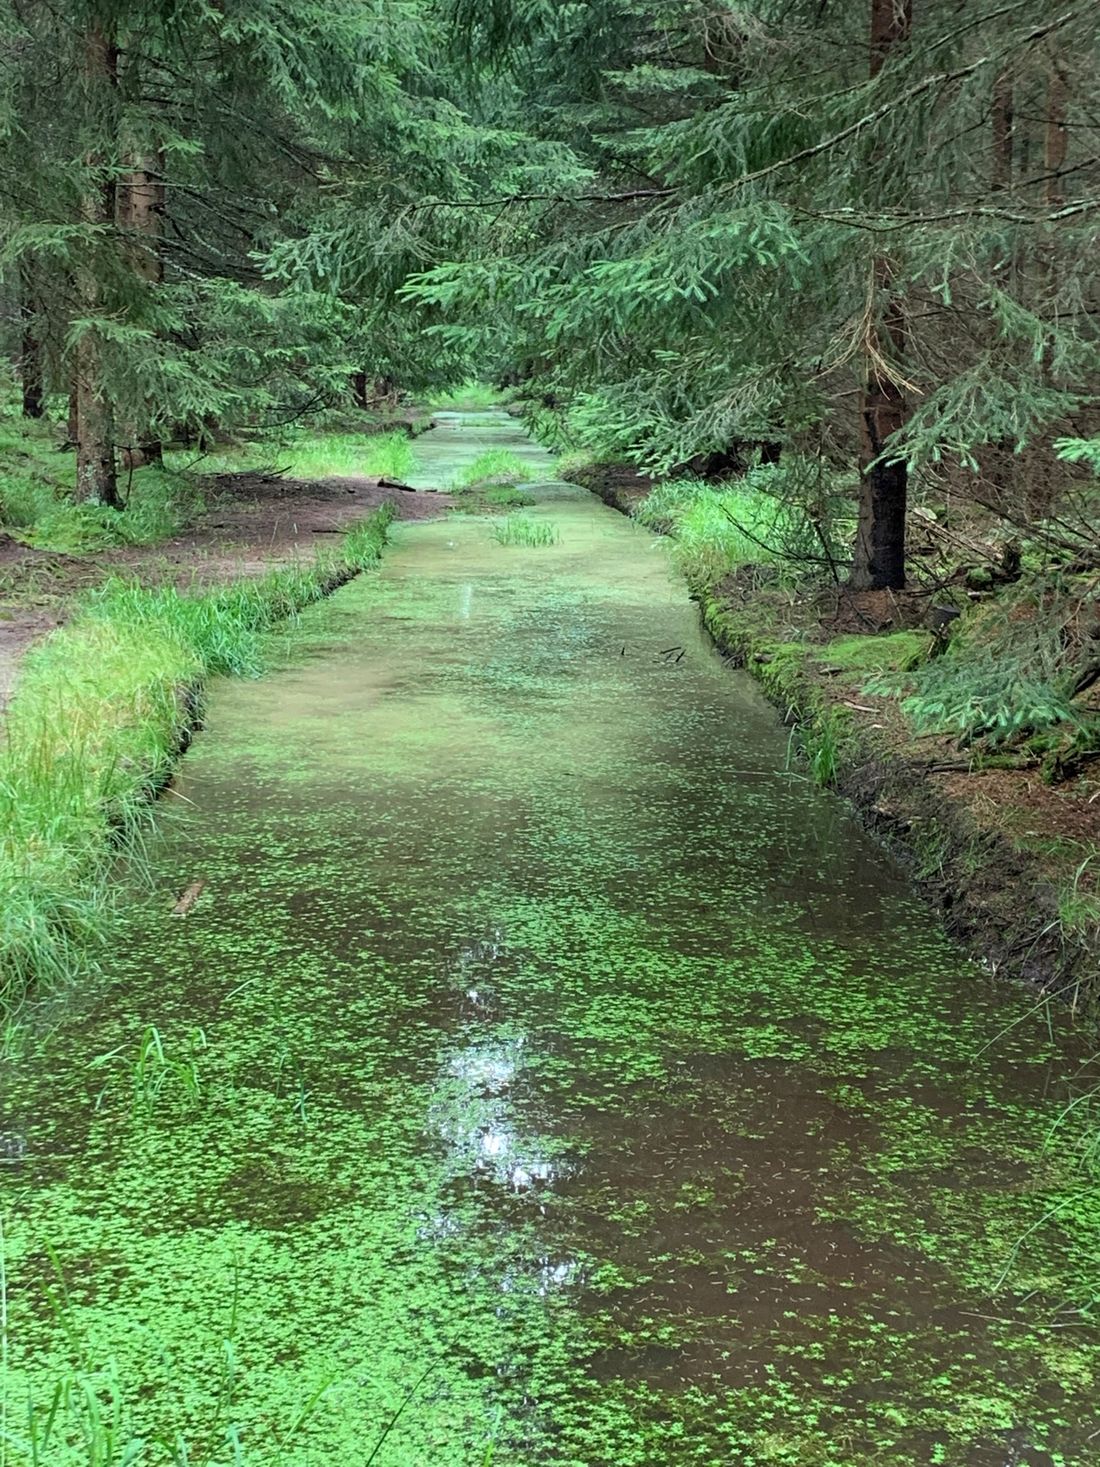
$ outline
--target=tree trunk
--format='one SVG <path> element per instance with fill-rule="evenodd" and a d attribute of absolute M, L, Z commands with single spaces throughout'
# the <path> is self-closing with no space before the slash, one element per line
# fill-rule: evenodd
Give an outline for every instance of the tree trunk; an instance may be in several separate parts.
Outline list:
<path fill-rule="evenodd" d="M 1044 143 L 1045 203 L 1050 211 L 1057 211 L 1065 202 L 1064 184 L 1061 175 L 1066 164 L 1068 136 L 1067 131 L 1068 89 L 1065 75 L 1056 52 L 1052 56 L 1048 83 L 1047 108 Z M 1050 233 L 1042 250 L 1046 276 L 1046 289 L 1050 298 L 1048 308 L 1052 319 L 1056 317 L 1059 276 L 1058 248 L 1054 235 Z M 1045 344 L 1041 364 L 1042 379 L 1045 385 L 1053 385 L 1056 342 L 1052 333 Z"/>
<path fill-rule="evenodd" d="M 76 348 L 75 374 L 77 445 L 77 498 L 97 502 L 116 508 L 123 507 L 118 493 L 115 448 L 114 413 L 104 385 L 100 335 L 94 326 L 84 331 Z M 84 158 L 89 177 L 83 201 L 83 219 L 97 232 L 115 223 L 115 188 L 103 152 L 94 150 Z M 85 49 L 85 83 L 90 97 L 105 96 L 117 81 L 117 50 L 101 27 L 93 25 L 87 33 Z M 82 313 L 91 320 L 102 314 L 104 307 L 96 257 L 99 239 L 93 238 L 78 284 Z"/>
<path fill-rule="evenodd" d="M 991 122 L 992 132 L 992 153 L 991 184 L 994 191 L 1005 191 L 1011 188 L 1013 172 L 1014 116 L 1014 87 L 1012 73 L 1006 69 L 997 76 L 993 89 Z"/>
<path fill-rule="evenodd" d="M 160 285 L 164 275 L 161 237 L 165 203 L 164 164 L 163 154 L 144 157 L 119 183 L 117 201 L 117 221 L 122 231 L 135 273 L 151 286 Z M 130 425 L 125 432 L 126 445 L 125 460 L 130 469 L 148 463 L 162 464 L 163 448 L 160 441 Z"/>
<path fill-rule="evenodd" d="M 1049 84 L 1045 142 L 1046 201 L 1049 207 L 1056 208 L 1065 203 L 1064 189 L 1060 175 L 1065 166 L 1067 154 L 1067 122 L 1068 90 L 1066 80 L 1056 56 L 1052 63 Z"/>
<path fill-rule="evenodd" d="M 862 435 L 859 516 L 850 584 L 855 589 L 898 589 L 905 585 L 905 543 L 908 469 L 905 463 L 881 462 L 890 438 L 904 427 L 907 409 L 903 392 L 886 365 L 888 356 L 896 361 L 904 356 L 907 336 L 903 305 L 892 293 L 893 271 L 889 259 L 882 255 L 873 260 L 871 319 L 868 330 L 867 357 L 860 409 Z M 912 0 L 871 0 L 870 74 L 873 79 L 881 71 L 892 49 L 908 40 L 912 23 Z"/>
<path fill-rule="evenodd" d="M 36 272 L 33 264 L 25 260 L 21 269 L 21 303 L 22 333 L 21 350 L 22 414 L 27 419 L 40 419 L 44 412 L 44 372 L 41 309 L 41 298 L 37 289 Z"/>

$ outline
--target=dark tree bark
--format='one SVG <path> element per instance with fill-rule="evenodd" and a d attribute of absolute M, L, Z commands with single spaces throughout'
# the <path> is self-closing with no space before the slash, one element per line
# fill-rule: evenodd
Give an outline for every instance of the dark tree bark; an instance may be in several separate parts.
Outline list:
<path fill-rule="evenodd" d="M 908 475 L 906 463 L 883 462 L 881 457 L 892 436 L 904 427 L 908 410 L 901 387 L 885 363 L 904 358 L 907 332 L 902 303 L 892 294 L 893 272 L 889 258 L 878 255 L 872 265 L 872 313 L 868 332 L 866 373 L 861 398 L 861 474 L 858 523 L 851 579 L 853 589 L 898 589 L 905 585 L 905 545 Z M 877 76 L 893 48 L 907 41 L 912 27 L 912 0 L 871 0 L 870 75 Z"/>
<path fill-rule="evenodd" d="M 117 217 L 135 273 L 153 287 L 163 282 L 164 272 L 161 240 L 165 207 L 164 160 L 162 156 L 151 155 L 144 158 L 120 180 L 117 192 Z M 163 463 L 163 446 L 159 440 L 144 435 L 132 424 L 125 431 L 125 461 L 130 468 L 150 463 Z"/>
<path fill-rule="evenodd" d="M 77 466 L 77 497 L 82 500 L 97 501 L 114 508 L 123 508 L 117 485 L 114 411 L 103 381 L 102 354 L 98 331 L 93 327 L 84 331 L 76 349 L 75 371 Z M 86 156 L 89 180 L 83 203 L 83 219 L 96 230 L 115 223 L 115 188 L 102 153 L 97 151 Z M 87 33 L 85 48 L 85 82 L 90 95 L 106 96 L 117 82 L 117 49 L 103 28 L 93 24 Z M 102 313 L 104 307 L 94 242 L 79 281 L 80 305 L 85 317 L 94 318 Z"/>
<path fill-rule="evenodd" d="M 22 414 L 29 419 L 40 419 L 44 412 L 44 357 L 41 312 L 41 298 L 37 288 L 36 272 L 32 263 L 24 261 L 21 271 L 21 304 L 22 332 L 20 360 L 22 391 Z"/>
<path fill-rule="evenodd" d="M 1014 87 L 1012 73 L 1006 70 L 1000 73 L 995 80 L 992 101 L 991 127 L 992 131 L 992 156 L 991 183 L 993 191 L 1005 191 L 1011 188 L 1013 173 L 1013 152 L 1015 123 L 1014 110 Z"/>
<path fill-rule="evenodd" d="M 1065 202 L 1064 185 L 1060 175 L 1066 164 L 1067 152 L 1067 123 L 1068 89 L 1064 73 L 1056 55 L 1052 63 L 1049 84 L 1045 143 L 1046 203 L 1054 209 Z"/>

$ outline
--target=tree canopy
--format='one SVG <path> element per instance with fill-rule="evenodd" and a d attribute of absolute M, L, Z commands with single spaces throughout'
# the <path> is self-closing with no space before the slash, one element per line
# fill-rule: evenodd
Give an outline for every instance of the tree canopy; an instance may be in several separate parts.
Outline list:
<path fill-rule="evenodd" d="M 1093 439 L 1098 359 L 1093 269 L 1100 166 L 1095 7 L 1030 0 L 869 0 L 862 7 L 810 0 L 596 0 L 590 4 L 449 0 L 239 0 L 214 6 L 9 0 L 1 18 L 3 266 L 10 296 L 19 300 L 26 409 L 40 412 L 43 391 L 73 392 L 72 437 L 81 444 L 81 492 L 110 499 L 116 456 L 212 424 L 280 419 L 381 379 L 418 392 L 474 372 L 522 382 L 538 430 L 564 445 L 631 459 L 661 473 L 769 464 L 772 490 L 808 504 L 833 555 L 857 516 L 853 574 L 866 586 L 901 584 L 906 502 L 914 480 L 976 497 L 1010 519 L 1056 513 L 1066 539 L 1094 545 L 1095 533 L 1075 507 L 1073 444 Z"/>

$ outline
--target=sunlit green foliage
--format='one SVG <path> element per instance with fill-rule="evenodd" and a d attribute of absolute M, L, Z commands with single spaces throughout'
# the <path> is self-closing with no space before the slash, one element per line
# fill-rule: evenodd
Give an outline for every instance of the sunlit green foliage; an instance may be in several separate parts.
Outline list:
<path fill-rule="evenodd" d="M 457 475 L 455 483 L 457 488 L 467 488 L 484 485 L 498 485 L 519 484 L 530 481 L 531 467 L 513 451 L 504 449 L 488 449 L 481 453 Z"/>
<path fill-rule="evenodd" d="M 529 548 L 547 547 L 557 544 L 560 537 L 557 529 L 553 524 L 541 519 L 534 519 L 521 514 L 510 514 L 492 526 L 492 539 L 502 546 L 515 546 Z"/>
<path fill-rule="evenodd" d="M 669 531 L 676 540 L 677 554 L 689 579 L 698 584 L 712 584 L 743 564 L 769 565 L 786 575 L 804 575 L 808 565 L 826 573 L 841 563 L 844 553 L 837 536 L 837 492 L 823 466 L 792 458 L 785 463 L 756 465 L 730 484 L 712 485 L 698 479 L 676 478 L 659 482 L 637 509 L 637 518 L 651 527 Z"/>
<path fill-rule="evenodd" d="M 169 463 L 198 477 L 251 472 L 283 473 L 292 478 L 309 480 L 336 477 L 385 477 L 402 479 L 415 469 L 416 451 L 406 432 L 396 430 L 384 433 L 344 433 L 302 429 L 292 434 L 266 434 L 257 438 L 226 444 L 206 451 L 178 450 L 167 457 Z"/>

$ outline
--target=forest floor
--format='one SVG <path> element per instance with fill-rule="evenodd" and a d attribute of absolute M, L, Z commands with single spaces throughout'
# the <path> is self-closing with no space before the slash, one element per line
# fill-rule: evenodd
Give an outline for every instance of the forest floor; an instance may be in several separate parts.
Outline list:
<path fill-rule="evenodd" d="M 23 652 L 37 639 L 65 622 L 82 595 L 113 576 L 137 578 L 147 583 L 210 586 L 252 576 L 297 561 L 308 561 L 346 528 L 386 502 L 393 504 L 398 519 L 415 520 L 439 515 L 453 503 L 447 494 L 405 492 L 381 486 L 376 478 L 356 477 L 304 480 L 263 473 L 248 472 L 214 477 L 206 482 L 206 506 L 188 529 L 149 545 L 113 547 L 76 555 L 35 548 L 0 533 L 0 708 L 7 699 Z"/>
<path fill-rule="evenodd" d="M 849 798 L 864 821 L 904 859 L 921 885 L 943 910 L 949 925 L 995 968 L 1026 977 L 1048 991 L 1062 992 L 1074 1002 L 1100 1006 L 1100 763 L 1086 758 L 1075 768 L 1051 770 L 1039 758 L 986 756 L 960 748 L 954 735 L 915 735 L 897 698 L 866 688 L 875 672 L 899 667 L 932 638 L 919 625 L 916 607 L 885 592 L 850 602 L 834 586 L 810 585 L 794 593 L 776 587 L 754 566 L 741 571 L 693 589 L 710 633 L 730 661 L 747 669 L 798 730 L 817 777 Z M 633 516 L 648 497 L 651 483 L 625 465 L 602 465 L 571 475 L 620 511 Z"/>

